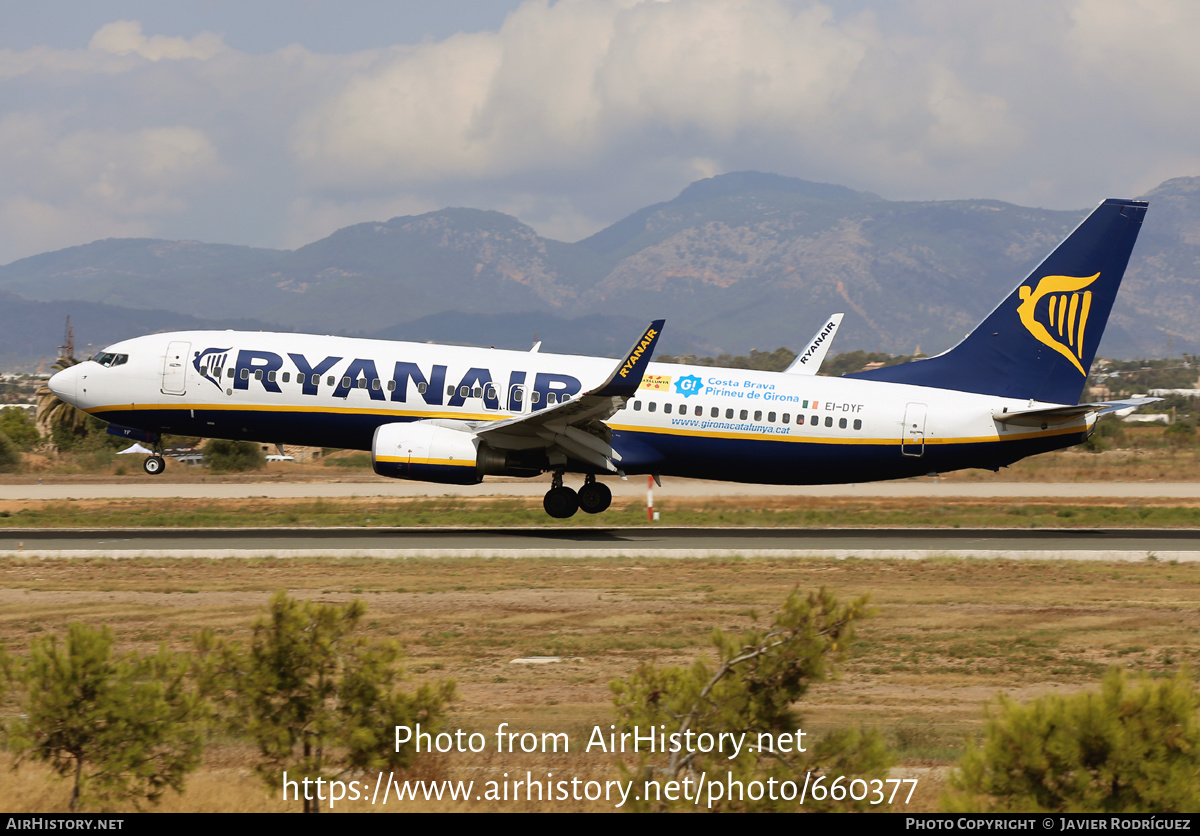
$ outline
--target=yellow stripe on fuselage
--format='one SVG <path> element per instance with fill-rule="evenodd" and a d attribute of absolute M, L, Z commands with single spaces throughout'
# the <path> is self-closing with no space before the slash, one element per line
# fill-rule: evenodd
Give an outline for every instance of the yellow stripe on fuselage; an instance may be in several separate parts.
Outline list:
<path fill-rule="evenodd" d="M 453 466 L 475 468 L 477 464 L 473 461 L 469 460 L 437 459 L 433 458 L 409 457 L 375 456 L 376 462 L 402 464 L 421 465 Z"/>
<path fill-rule="evenodd" d="M 1062 428 L 1046 431 L 1038 431 L 1001 436 L 997 434 L 975 437 L 958 437 L 913 439 L 832 437 L 721 432 L 676 428 L 652 428 L 610 424 L 613 430 L 659 434 L 740 440 L 763 440 L 843 445 L 918 445 L 923 443 L 927 445 L 942 445 L 997 442 L 1038 438 L 1077 433 L 1087 428 L 1083 425 L 1072 428 Z"/>
<path fill-rule="evenodd" d="M 315 406 L 236 405 L 230 404 L 119 404 L 89 408 L 84 411 L 93 414 L 115 411 L 157 411 L 161 410 L 182 411 L 194 410 L 211 411 L 294 413 L 340 415 L 369 415 L 428 418 L 441 418 L 465 420 L 500 420 L 511 416 L 507 414 L 495 413 L 434 412 L 381 408 L 370 408 Z"/>
<path fill-rule="evenodd" d="M 765 440 L 787 442 L 841 445 L 946 445 L 1016 441 L 1078 433 L 1086 429 L 1086 424 L 1082 422 L 1074 426 L 1006 435 L 995 434 L 975 437 L 927 437 L 922 439 L 878 438 L 854 438 L 843 436 L 831 436 L 709 431 L 699 429 L 610 424 L 612 430 L 650 434 L 738 440 Z M 492 421 L 515 417 L 517 413 L 489 413 L 437 412 L 391 409 L 344 407 L 211 404 L 123 404 L 88 408 L 86 412 L 93 414 L 122 410 L 138 411 L 177 410 L 238 411 L 340 415 L 372 415 L 400 418 Z"/>

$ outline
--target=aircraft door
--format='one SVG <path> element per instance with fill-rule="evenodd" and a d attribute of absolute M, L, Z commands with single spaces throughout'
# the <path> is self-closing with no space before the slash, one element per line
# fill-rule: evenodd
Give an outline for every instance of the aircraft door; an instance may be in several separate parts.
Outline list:
<path fill-rule="evenodd" d="M 162 393 L 172 395 L 184 395 L 186 390 L 186 370 L 188 355 L 190 348 L 190 342 L 174 341 L 169 344 L 164 361 L 162 376 Z"/>
<path fill-rule="evenodd" d="M 923 456 L 924 451 L 927 405 L 923 403 L 907 403 L 902 431 L 901 455 L 916 457 Z"/>

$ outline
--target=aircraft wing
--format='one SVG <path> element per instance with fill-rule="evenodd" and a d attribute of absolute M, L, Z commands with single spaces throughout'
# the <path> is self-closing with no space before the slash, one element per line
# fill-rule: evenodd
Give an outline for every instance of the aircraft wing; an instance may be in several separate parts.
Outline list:
<path fill-rule="evenodd" d="M 496 449 L 521 450 L 541 447 L 596 466 L 609 472 L 620 472 L 613 461 L 620 461 L 620 455 L 611 446 L 612 432 L 604 421 L 613 415 L 637 392 L 649 363 L 665 320 L 655 320 L 641 335 L 603 383 L 573 399 L 535 412 L 475 426 L 473 431 Z"/>
<path fill-rule="evenodd" d="M 1134 399 L 1087 403 L 1073 406 L 1063 406 L 1008 412 L 994 415 L 994 419 L 999 423 L 1020 426 L 1040 426 L 1044 424 L 1065 422 L 1089 414 L 1102 415 L 1108 413 L 1127 409 L 1131 410 L 1145 404 L 1162 400 L 1161 398 L 1138 398 Z"/>

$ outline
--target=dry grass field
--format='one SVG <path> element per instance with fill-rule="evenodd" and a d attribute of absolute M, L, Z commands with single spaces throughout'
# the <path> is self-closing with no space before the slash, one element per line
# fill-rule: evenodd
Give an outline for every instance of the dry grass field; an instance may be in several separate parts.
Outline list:
<path fill-rule="evenodd" d="M 1020 698 L 1093 686 L 1109 665 L 1160 675 L 1200 660 L 1200 565 L 1150 561 L 1133 564 L 927 560 L 923 561 L 538 559 L 522 560 L 32 560 L 10 557 L 0 560 L 0 640 L 18 656 L 35 636 L 63 632 L 71 620 L 110 624 L 124 649 L 187 648 L 194 631 L 207 626 L 225 636 L 243 635 L 276 589 L 326 602 L 366 601 L 369 633 L 402 641 L 412 680 L 454 678 L 460 691 L 449 726 L 491 735 L 503 721 L 513 730 L 570 733 L 570 754 L 447 754 L 419 763 L 415 777 L 481 780 L 531 771 L 600 780 L 617 778 L 612 756 L 581 751 L 593 726 L 613 723 L 609 683 L 644 662 L 685 664 L 707 653 L 712 628 L 740 629 L 769 616 L 791 589 L 830 588 L 843 598 L 870 593 L 878 614 L 863 624 L 839 679 L 816 686 L 798 708 L 802 729 L 813 735 L 846 723 L 879 727 L 899 753 L 903 774 L 921 778 L 910 809 L 935 810 L 945 772 L 981 725 L 984 704 L 1000 692 Z M 293 810 L 252 775 L 253 749 L 238 741 L 215 739 L 183 796 L 167 796 L 161 810 Z M 69 788 L 34 766 L 11 772 L 0 765 L 0 811 L 65 811 Z M 521 802 L 486 804 L 421 802 L 379 809 L 612 809 L 606 803 Z M 517 657 L 562 656 L 568 661 L 541 665 L 512 664 Z M 336 809 L 372 809 L 361 803 Z"/>
<path fill-rule="evenodd" d="M 399 527 L 439 526 L 597 528 L 646 525 L 645 500 L 617 499 L 604 515 L 577 514 L 567 520 L 554 520 L 543 513 L 541 497 L 411 498 L 355 497 L 325 499 L 290 499 L 261 497 L 229 499 L 148 499 L 0 500 L 0 532 L 32 528 L 219 527 L 226 528 L 312 526 Z M 1132 499 L 1122 498 L 829 498 L 780 496 L 738 497 L 681 497 L 668 495 L 655 500 L 665 526 L 912 527 L 1089 528 L 1102 527 L 1200 528 L 1200 500 L 1153 497 Z"/>

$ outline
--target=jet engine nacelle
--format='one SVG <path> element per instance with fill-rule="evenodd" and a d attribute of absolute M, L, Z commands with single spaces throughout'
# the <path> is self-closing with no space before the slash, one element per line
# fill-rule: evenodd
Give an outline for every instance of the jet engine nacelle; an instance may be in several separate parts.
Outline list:
<path fill-rule="evenodd" d="M 381 476 L 451 484 L 477 484 L 485 473 L 502 473 L 506 467 L 506 455 L 488 447 L 476 436 L 470 432 L 425 422 L 385 424 L 375 431 L 372 447 L 373 470 Z"/>

